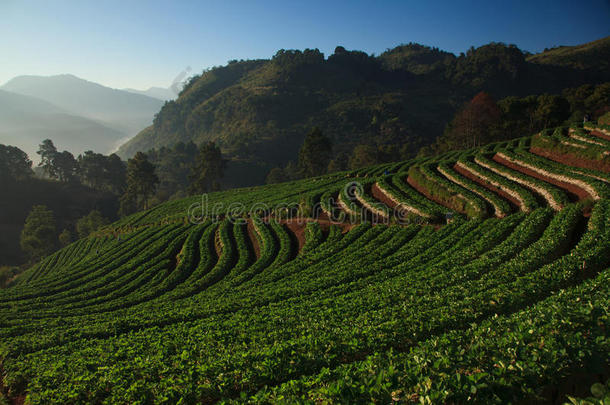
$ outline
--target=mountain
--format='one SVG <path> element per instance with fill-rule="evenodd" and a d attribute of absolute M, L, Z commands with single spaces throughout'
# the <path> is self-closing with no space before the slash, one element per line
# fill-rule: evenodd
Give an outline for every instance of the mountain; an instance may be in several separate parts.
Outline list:
<path fill-rule="evenodd" d="M 298 149 L 306 133 L 317 125 L 333 141 L 335 153 L 350 153 L 356 145 L 366 143 L 392 149 L 405 148 L 414 154 L 420 146 L 433 142 L 441 133 L 459 106 L 483 89 L 497 99 L 508 96 L 523 96 L 547 92 L 556 93 L 567 87 L 610 80 L 610 71 L 592 63 L 586 75 L 579 68 L 542 63 L 513 45 L 491 43 L 458 55 L 417 44 L 402 45 L 375 56 L 357 51 L 348 51 L 339 46 L 327 59 L 319 50 L 280 50 L 269 60 L 230 61 L 226 66 L 214 68 L 192 78 L 185 86 L 176 100 L 166 103 L 156 117 L 152 126 L 145 129 L 118 150 L 122 157 L 132 156 L 135 152 L 190 141 L 200 144 L 209 141 L 216 141 L 230 160 L 228 185 L 241 186 L 261 184 L 270 168 L 295 160 Z M 586 45 L 588 55 L 594 59 L 608 40 Z M 574 59 L 585 54 L 574 51 Z"/>
<path fill-rule="evenodd" d="M 68 150 L 74 154 L 81 153 L 86 150 L 108 153 L 115 149 L 121 141 L 125 140 L 126 134 L 117 130 L 103 125 L 96 121 L 76 115 L 46 101 L 31 97 L 0 90 L 0 143 L 17 146 L 26 152 L 32 160 L 37 160 L 36 150 L 43 139 L 51 138 L 60 150 Z"/>
<path fill-rule="evenodd" d="M 127 88 L 122 90 L 132 93 L 143 95 L 161 100 L 163 101 L 176 99 L 177 95 L 169 88 L 156 87 L 152 87 L 146 90 L 139 90 Z"/>
<path fill-rule="evenodd" d="M 110 88 L 68 74 L 53 76 L 20 76 L 11 80 L 2 87 L 3 90 L 41 99 L 53 104 L 75 115 L 98 121 L 104 125 L 129 136 L 134 135 L 151 124 L 155 113 L 162 107 L 163 101 L 150 97 Z"/>

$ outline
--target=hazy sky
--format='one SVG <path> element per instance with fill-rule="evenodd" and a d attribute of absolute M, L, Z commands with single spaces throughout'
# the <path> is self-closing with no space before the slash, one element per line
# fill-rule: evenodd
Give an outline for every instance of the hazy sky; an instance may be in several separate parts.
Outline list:
<path fill-rule="evenodd" d="M 131 87 L 144 89 L 153 86 L 169 86 L 174 78 L 190 66 L 195 73 L 212 66 L 225 64 L 229 59 L 269 58 L 279 49 L 319 48 L 327 56 L 339 45 L 378 54 L 401 43 L 417 42 L 457 53 L 493 41 L 512 43 L 533 52 L 557 45 L 574 45 L 610 35 L 610 0 L 576 1 L 346 1 L 279 0 L 275 1 L 79 0 L 0 0 L 0 85 L 20 74 L 48 75 L 68 73 L 115 88 Z"/>

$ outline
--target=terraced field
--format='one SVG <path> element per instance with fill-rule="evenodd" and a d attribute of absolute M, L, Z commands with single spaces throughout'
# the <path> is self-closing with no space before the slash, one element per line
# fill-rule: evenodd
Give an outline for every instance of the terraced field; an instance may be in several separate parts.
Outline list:
<path fill-rule="evenodd" d="M 1 403 L 211 403 L 215 402 L 310 403 L 503 403 L 537 399 L 546 404 L 564 400 L 566 396 L 586 396 L 592 383 L 607 380 L 610 363 L 610 175 L 605 165 L 609 148 L 602 128 L 559 130 L 439 157 L 389 164 L 297 182 L 222 192 L 170 202 L 126 218 L 54 254 L 25 272 L 10 289 L 0 291 Z"/>

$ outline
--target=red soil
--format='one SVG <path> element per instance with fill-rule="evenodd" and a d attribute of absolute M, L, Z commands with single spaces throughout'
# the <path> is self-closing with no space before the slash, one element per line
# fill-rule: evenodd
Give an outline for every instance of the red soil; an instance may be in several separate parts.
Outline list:
<path fill-rule="evenodd" d="M 378 187 L 377 183 L 374 183 L 371 187 L 371 195 L 377 200 L 381 202 L 387 206 L 392 209 L 396 209 L 395 208 L 398 204 L 396 203 Z"/>
<path fill-rule="evenodd" d="M 261 256 L 260 252 L 260 248 L 256 231 L 254 227 L 254 225 L 251 219 L 248 219 L 247 224 L 247 229 L 248 233 L 254 252 L 257 259 Z"/>
<path fill-rule="evenodd" d="M 296 238 L 298 242 L 298 251 L 300 252 L 306 241 L 305 234 L 305 223 L 301 224 L 300 222 L 296 221 L 291 221 L 289 220 L 284 223 L 289 232 L 292 232 Z"/>
<path fill-rule="evenodd" d="M 222 254 L 222 246 L 219 235 L 219 228 L 217 228 L 215 232 L 214 239 L 214 246 L 217 257 L 220 257 Z"/>
<path fill-rule="evenodd" d="M 497 194 L 508 201 L 512 208 L 520 209 L 520 201 L 502 189 L 491 184 L 487 182 L 483 179 L 475 175 L 469 171 L 457 165 L 454 165 L 453 169 L 465 177 Z"/>
<path fill-rule="evenodd" d="M 603 163 L 599 161 L 586 159 L 570 154 L 563 154 L 537 147 L 529 148 L 531 153 L 538 155 L 565 165 L 601 171 L 603 172 L 610 173 L 610 163 Z"/>
<path fill-rule="evenodd" d="M 610 140 L 610 135 L 608 135 L 600 131 L 595 130 L 591 130 L 590 133 L 591 134 L 598 137 L 603 139 Z"/>
<path fill-rule="evenodd" d="M 493 160 L 507 167 L 520 172 L 531 177 L 533 177 L 561 188 L 568 192 L 568 196 L 577 200 L 591 198 L 587 191 L 573 184 L 557 180 L 546 176 L 540 173 L 509 161 L 495 154 Z"/>
<path fill-rule="evenodd" d="M 316 219 L 319 221 L 330 221 L 330 219 L 326 212 L 320 209 L 317 213 L 317 215 Z"/>

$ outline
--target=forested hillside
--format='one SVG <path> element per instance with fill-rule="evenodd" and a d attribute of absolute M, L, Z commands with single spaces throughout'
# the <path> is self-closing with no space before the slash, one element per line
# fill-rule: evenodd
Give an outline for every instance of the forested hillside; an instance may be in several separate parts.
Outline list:
<path fill-rule="evenodd" d="M 350 153 L 356 145 L 364 144 L 393 151 L 395 160 L 414 157 L 421 146 L 431 144 L 440 135 L 459 107 L 480 91 L 485 91 L 497 100 L 510 96 L 525 96 L 546 93 L 560 93 L 565 88 L 610 81 L 610 74 L 601 60 L 608 51 L 608 38 L 580 47 L 566 47 L 561 50 L 574 61 L 568 64 L 550 56 L 557 50 L 531 56 L 514 46 L 492 43 L 456 56 L 450 53 L 416 44 L 401 45 L 376 56 L 339 47 L 327 57 L 317 50 L 294 51 L 281 49 L 269 60 L 230 61 L 226 66 L 213 68 L 191 79 L 177 100 L 167 102 L 156 117 L 152 125 L 122 147 L 119 153 L 125 158 L 137 152 L 192 141 L 199 145 L 214 140 L 230 159 L 226 182 L 229 186 L 261 184 L 271 168 L 284 165 L 294 159 L 306 133 L 316 126 L 332 140 L 335 154 Z"/>

